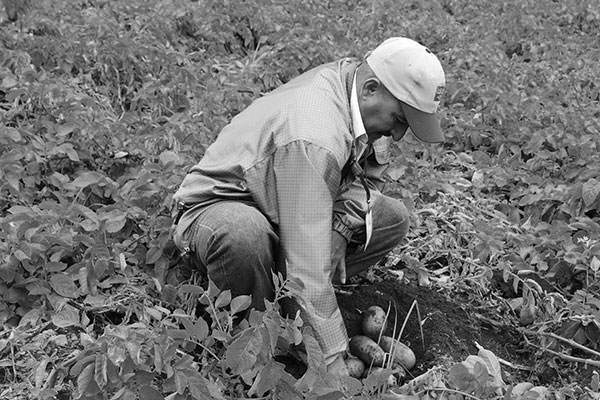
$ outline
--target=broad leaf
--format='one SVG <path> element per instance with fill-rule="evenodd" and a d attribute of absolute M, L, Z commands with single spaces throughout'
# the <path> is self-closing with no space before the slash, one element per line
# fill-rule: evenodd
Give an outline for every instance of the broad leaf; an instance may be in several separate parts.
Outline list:
<path fill-rule="evenodd" d="M 270 359 L 266 365 L 261 369 L 256 377 L 252 386 L 248 392 L 249 395 L 253 395 L 262 396 L 269 390 L 274 388 L 281 378 L 283 372 L 285 367 L 284 365 L 274 361 L 273 359 Z"/>
<path fill-rule="evenodd" d="M 238 312 L 246 310 L 250 305 L 251 303 L 251 296 L 247 295 L 243 295 L 235 297 L 231 301 L 230 306 L 230 310 L 232 314 L 234 314 Z"/>
<path fill-rule="evenodd" d="M 139 389 L 139 398 L 143 400 L 164 400 L 164 397 L 158 390 L 151 386 L 147 385 L 143 386 Z"/>
<path fill-rule="evenodd" d="M 255 364 L 261 349 L 263 340 L 260 331 L 255 329 L 250 328 L 242 332 L 231 344 L 227 349 L 225 360 L 227 367 L 231 368 L 234 374 L 240 375 L 250 370 Z"/>
<path fill-rule="evenodd" d="M 125 225 L 127 221 L 126 214 L 127 213 L 123 213 L 121 214 L 110 217 L 112 218 L 107 219 L 105 223 L 105 228 L 107 232 L 111 233 L 115 233 L 120 231 Z"/>
<path fill-rule="evenodd" d="M 98 172 L 85 172 L 79 175 L 71 184 L 73 186 L 79 189 L 84 188 L 88 186 L 96 184 L 106 177 Z"/>
<path fill-rule="evenodd" d="M 0 279 L 6 283 L 11 283 L 14 279 L 16 275 L 16 270 L 17 266 L 12 263 L 4 263 L 0 265 Z"/>
<path fill-rule="evenodd" d="M 211 399 L 211 395 L 209 391 L 206 379 L 199 374 L 195 373 L 188 376 L 188 388 L 193 399 L 200 400 Z"/>
<path fill-rule="evenodd" d="M 61 296 L 71 298 L 75 298 L 79 295 L 77 286 L 75 285 L 72 277 L 66 274 L 60 273 L 51 276 L 50 280 L 50 284 L 53 290 Z"/>
<path fill-rule="evenodd" d="M 97 384 L 101 389 L 105 387 L 107 383 L 107 358 L 106 354 L 97 354 L 95 361 L 95 366 L 94 371 L 95 369 L 94 379 Z"/>
<path fill-rule="evenodd" d="M 195 341 L 201 342 L 207 337 L 209 332 L 209 328 L 206 322 L 203 318 L 199 318 L 194 322 L 189 319 L 185 318 L 181 318 L 180 321 L 184 326 L 187 334 Z"/>
<path fill-rule="evenodd" d="M 462 391 L 468 388 L 471 384 L 473 377 L 465 365 L 459 363 L 452 366 L 449 371 L 448 376 L 448 382 L 451 388 Z"/>
<path fill-rule="evenodd" d="M 314 336 L 307 334 L 303 334 L 303 341 L 307 355 L 307 361 L 309 368 L 316 370 L 324 367 L 324 360 L 323 353 L 321 349 L 319 344 Z"/>
<path fill-rule="evenodd" d="M 66 307 L 57 313 L 51 316 L 52 323 L 57 327 L 61 328 L 65 328 L 71 326 L 80 326 L 80 321 L 79 312 L 75 309 L 71 307 Z"/>
<path fill-rule="evenodd" d="M 483 362 L 484 362 L 488 372 L 493 378 L 493 385 L 497 387 L 501 387 L 505 385 L 502 378 L 500 363 L 498 359 L 494 353 L 490 351 L 483 348 L 480 348 L 478 355 Z"/>
<path fill-rule="evenodd" d="M 83 397 L 93 380 L 94 372 L 94 363 L 90 363 L 83 369 L 81 373 L 77 378 L 77 385 L 78 397 Z"/>
<path fill-rule="evenodd" d="M 600 182 L 593 177 L 583 184 L 582 191 L 582 197 L 584 204 L 588 207 L 594 204 L 600 193 Z"/>
<path fill-rule="evenodd" d="M 215 308 L 220 308 L 229 305 L 231 301 L 231 290 L 225 290 L 220 293 L 215 302 Z"/>

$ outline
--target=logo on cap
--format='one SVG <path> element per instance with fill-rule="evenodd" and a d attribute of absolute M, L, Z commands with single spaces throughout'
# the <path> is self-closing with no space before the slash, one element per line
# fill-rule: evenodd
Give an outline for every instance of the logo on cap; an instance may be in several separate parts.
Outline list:
<path fill-rule="evenodd" d="M 434 98 L 434 102 L 439 102 L 441 99 L 444 93 L 445 88 L 443 87 L 445 86 L 438 86 L 436 90 Z"/>

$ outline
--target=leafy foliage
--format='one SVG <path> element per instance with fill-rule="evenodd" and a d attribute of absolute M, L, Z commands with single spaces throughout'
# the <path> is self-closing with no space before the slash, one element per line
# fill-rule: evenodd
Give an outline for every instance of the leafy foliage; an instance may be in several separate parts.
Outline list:
<path fill-rule="evenodd" d="M 396 147 L 397 159 L 384 190 L 405 200 L 415 214 L 409 240 L 388 258 L 386 266 L 400 265 L 420 283 L 479 296 L 503 290 L 512 313 L 504 318 L 520 326 L 524 338 L 541 353 L 572 362 L 595 365 L 600 335 L 600 301 L 598 297 L 600 265 L 600 94 L 597 82 L 599 50 L 592 46 L 600 29 L 600 14 L 593 0 L 472 2 L 464 0 L 398 3 L 391 0 L 223 1 L 212 0 L 42 1 L 5 3 L 10 21 L 3 21 L 0 32 L 0 305 L 0 379 L 3 397 L 31 394 L 48 399 L 57 395 L 84 398 L 214 398 L 279 395 L 289 398 L 371 398 L 385 385 L 390 371 L 363 381 L 340 381 L 322 373 L 323 366 L 312 337 L 299 320 L 281 318 L 275 303 L 236 326 L 237 313 L 245 311 L 246 301 L 189 280 L 184 286 L 170 267 L 178 260 L 170 238 L 172 196 L 189 166 L 197 161 L 225 124 L 254 99 L 316 65 L 345 56 L 361 57 L 384 38 L 401 34 L 423 42 L 439 55 L 447 71 L 448 87 L 443 114 L 448 141 L 442 148 L 426 147 L 410 138 Z M 505 398 L 598 398 L 598 378 L 563 388 L 541 388 L 528 383 L 501 383 L 492 355 L 485 353 L 441 372 L 432 379 L 450 391 L 447 398 L 493 398 L 501 392 Z M 300 381 L 285 372 L 275 356 L 299 344 L 308 350 L 309 371 Z M 292 293 L 294 284 L 279 282 L 282 297 Z M 415 390 L 401 398 L 427 398 L 429 392 Z"/>

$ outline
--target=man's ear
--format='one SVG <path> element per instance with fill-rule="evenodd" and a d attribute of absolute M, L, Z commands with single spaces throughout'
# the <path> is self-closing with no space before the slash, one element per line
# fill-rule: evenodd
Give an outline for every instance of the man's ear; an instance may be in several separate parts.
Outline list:
<path fill-rule="evenodd" d="M 378 78 L 374 77 L 369 77 L 371 78 L 366 79 L 363 83 L 361 91 L 361 95 L 365 98 L 373 96 L 378 91 L 381 84 L 381 83 Z"/>

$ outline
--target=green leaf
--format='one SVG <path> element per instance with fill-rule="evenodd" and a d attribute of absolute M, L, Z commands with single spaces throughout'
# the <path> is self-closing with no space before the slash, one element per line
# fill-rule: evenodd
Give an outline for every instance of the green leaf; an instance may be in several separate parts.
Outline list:
<path fill-rule="evenodd" d="M 63 271 L 67 268 L 67 264 L 62 262 L 49 262 L 44 265 L 44 270 L 48 272 L 59 272 Z"/>
<path fill-rule="evenodd" d="M 162 255 L 162 250 L 159 246 L 154 246 L 149 248 L 146 254 L 146 264 L 154 264 Z"/>
<path fill-rule="evenodd" d="M 594 392 L 599 392 L 600 390 L 600 375 L 597 371 L 593 371 L 592 373 L 591 388 Z"/>
<path fill-rule="evenodd" d="M 235 375 L 240 375 L 249 371 L 255 365 L 262 346 L 263 339 L 259 330 L 252 329 L 248 329 L 241 332 L 238 336 L 227 349 L 225 359 L 225 363 L 232 371 Z"/>
<path fill-rule="evenodd" d="M 107 383 L 107 354 L 97 354 L 95 361 L 95 369 L 94 367 L 95 372 L 94 377 L 96 383 L 101 389 L 105 387 Z"/>
<path fill-rule="evenodd" d="M 23 139 L 21 135 L 17 129 L 11 127 L 7 127 L 3 125 L 0 129 L 1 136 L 5 136 L 11 139 L 11 140 L 15 142 L 19 142 Z M 5 82 L 7 78 L 6 77 L 3 83 Z"/>
<path fill-rule="evenodd" d="M 180 158 L 178 154 L 172 151 L 163 151 L 159 156 L 159 158 L 160 162 L 164 165 L 170 162 L 178 163 L 180 162 Z"/>
<path fill-rule="evenodd" d="M 480 358 L 485 364 L 489 373 L 493 379 L 493 385 L 499 387 L 505 386 L 502 377 L 500 363 L 498 359 L 494 353 L 490 351 L 480 347 L 478 354 Z"/>
<path fill-rule="evenodd" d="M 185 390 L 188 386 L 188 381 L 187 376 L 184 372 L 180 371 L 176 371 L 174 375 L 174 380 L 176 389 L 178 394 L 184 394 Z"/>
<path fill-rule="evenodd" d="M 232 314 L 234 314 L 247 309 L 250 306 L 251 302 L 251 296 L 247 295 L 242 295 L 234 298 L 232 300 L 230 304 L 230 309 Z"/>
<path fill-rule="evenodd" d="M 50 281 L 50 285 L 55 292 L 60 295 L 64 297 L 71 298 L 75 298 L 79 295 L 77 287 L 74 283 L 72 276 L 63 273 L 51 275 Z"/>
<path fill-rule="evenodd" d="M 457 363 L 451 367 L 448 373 L 448 382 L 451 388 L 462 391 L 469 387 L 473 378 L 466 366 L 461 363 Z"/>
<path fill-rule="evenodd" d="M 364 386 L 368 391 L 373 392 L 384 385 L 392 374 L 392 368 L 385 368 L 383 369 L 378 369 L 371 372 L 364 381 Z"/>
<path fill-rule="evenodd" d="M 35 369 L 35 387 L 39 389 L 42 385 L 47 376 L 46 368 L 50 359 L 46 356 L 39 364 Z"/>
<path fill-rule="evenodd" d="M 10 283 L 15 279 L 16 273 L 16 266 L 12 263 L 4 263 L 0 265 L 0 279 L 6 283 Z"/>
<path fill-rule="evenodd" d="M 324 360 L 323 353 L 318 342 L 314 336 L 309 334 L 303 333 L 303 343 L 304 343 L 307 356 L 307 362 L 309 367 L 315 370 L 319 370 L 324 364 Z"/>
<path fill-rule="evenodd" d="M 231 301 L 231 290 L 227 289 L 227 290 L 222 291 L 217 298 L 215 302 L 215 308 L 220 308 L 229 305 Z"/>
<path fill-rule="evenodd" d="M 200 286 L 188 284 L 184 284 L 179 287 L 178 292 L 180 296 L 195 295 L 201 295 L 204 293 L 204 289 Z"/>
<path fill-rule="evenodd" d="M 35 280 L 27 285 L 26 287 L 30 295 L 48 295 L 52 293 L 51 289 L 46 281 L 39 280 Z"/>
<path fill-rule="evenodd" d="M 65 153 L 71 161 L 79 162 L 80 160 L 78 153 L 74 150 L 73 145 L 70 143 L 63 143 L 54 150 L 55 153 Z"/>
<path fill-rule="evenodd" d="M 24 315 L 21 318 L 19 322 L 19 327 L 25 327 L 29 325 L 33 327 L 37 326 L 42 316 L 42 311 L 44 310 L 40 307 L 36 308 L 34 308 L 29 311 Z"/>
<path fill-rule="evenodd" d="M 60 136 L 65 136 L 69 134 L 74 131 L 77 126 L 72 124 L 67 124 L 69 123 L 61 125 L 60 125 L 57 130 L 57 135 Z"/>
<path fill-rule="evenodd" d="M 266 330 L 266 335 L 270 340 L 270 348 L 272 353 L 275 353 L 278 341 L 282 338 L 284 338 L 284 334 L 281 330 L 281 318 L 278 313 L 275 317 L 273 314 L 275 313 L 270 313 L 263 318 L 263 322 Z"/>
<path fill-rule="evenodd" d="M 193 399 L 200 400 L 210 399 L 211 397 L 210 393 L 207 386 L 207 380 L 200 375 L 196 373 L 197 374 L 191 374 L 188 378 L 188 387 Z"/>
<path fill-rule="evenodd" d="M 94 373 L 94 363 L 90 363 L 83 369 L 81 373 L 77 378 L 77 387 L 78 397 L 83 397 L 85 394 L 93 379 Z"/>
<path fill-rule="evenodd" d="M 273 359 L 270 359 L 264 367 L 260 370 L 248 392 L 249 395 L 263 396 L 268 391 L 276 387 L 277 384 L 281 378 L 285 367 L 284 365 L 274 361 Z"/>
<path fill-rule="evenodd" d="M 127 213 L 122 213 L 122 214 L 114 216 L 105 221 L 105 228 L 108 233 L 115 233 L 120 231 L 125 225 L 127 221 L 126 214 Z"/>
<path fill-rule="evenodd" d="M 139 388 L 139 398 L 143 400 L 164 400 L 164 396 L 153 387 L 148 385 L 146 385 Z"/>
<path fill-rule="evenodd" d="M 585 205 L 589 208 L 595 202 L 598 197 L 600 193 L 600 182 L 593 177 L 583 184 L 582 191 L 582 198 Z"/>
<path fill-rule="evenodd" d="M 57 327 L 61 328 L 65 328 L 71 326 L 80 326 L 80 319 L 79 314 L 77 310 L 71 307 L 66 307 L 54 315 L 51 316 L 52 323 Z"/>
<path fill-rule="evenodd" d="M 64 184 L 68 183 L 69 181 L 69 177 L 59 173 L 60 172 L 54 172 L 49 178 L 52 185 L 57 187 L 58 188 L 63 188 Z"/>
<path fill-rule="evenodd" d="M 594 256 L 591 261 L 590 264 L 590 269 L 594 272 L 596 273 L 600 271 L 600 260 L 595 256 Z"/>
<path fill-rule="evenodd" d="M 88 186 L 96 184 L 106 177 L 98 172 L 85 172 L 80 175 L 70 184 L 79 189 L 84 188 Z"/>
<path fill-rule="evenodd" d="M 187 334 L 195 341 L 201 342 L 208 336 L 209 330 L 208 326 L 205 320 L 201 318 L 198 318 L 195 323 L 186 318 L 183 318 L 179 320 L 184 326 Z"/>

